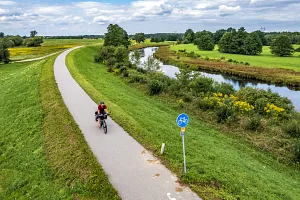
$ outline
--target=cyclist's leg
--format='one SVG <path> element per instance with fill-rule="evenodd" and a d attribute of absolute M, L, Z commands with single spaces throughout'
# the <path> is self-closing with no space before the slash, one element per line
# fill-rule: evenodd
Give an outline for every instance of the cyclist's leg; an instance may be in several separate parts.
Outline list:
<path fill-rule="evenodd" d="M 98 125 L 99 129 L 101 126 L 100 125 L 100 121 L 101 121 L 100 117 L 98 117 Z"/>

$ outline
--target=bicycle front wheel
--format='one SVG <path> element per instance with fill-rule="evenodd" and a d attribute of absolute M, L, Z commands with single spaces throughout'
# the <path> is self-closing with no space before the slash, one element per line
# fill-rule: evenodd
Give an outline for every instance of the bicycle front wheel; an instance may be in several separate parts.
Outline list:
<path fill-rule="evenodd" d="M 107 132 L 107 125 L 104 119 L 103 122 L 103 128 L 105 135 Z"/>

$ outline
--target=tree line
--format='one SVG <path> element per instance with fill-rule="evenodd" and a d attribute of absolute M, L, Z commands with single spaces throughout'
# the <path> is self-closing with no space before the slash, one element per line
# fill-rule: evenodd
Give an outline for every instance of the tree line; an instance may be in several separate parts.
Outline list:
<path fill-rule="evenodd" d="M 8 63 L 9 61 L 10 54 L 8 48 L 16 47 L 20 46 L 35 47 L 40 46 L 43 41 L 43 37 L 39 36 L 37 36 L 37 30 L 36 32 L 35 30 L 30 32 L 30 37 L 28 38 L 17 35 L 16 36 L 8 35 L 7 36 L 2 32 L 0 32 L 0 62 Z"/>
<path fill-rule="evenodd" d="M 242 27 L 237 30 L 231 27 L 226 30 L 222 29 L 218 30 L 214 33 L 205 30 L 197 32 L 196 33 L 191 29 L 186 30 L 182 43 L 186 44 L 190 43 L 194 43 L 200 50 L 213 50 L 216 44 L 218 45 L 218 50 L 223 53 L 227 53 L 249 55 L 256 55 L 261 53 L 263 45 L 270 45 L 271 53 L 280 56 L 287 56 L 292 55 L 295 51 L 299 51 L 300 49 L 294 49 L 292 43 L 300 43 L 300 40 L 298 41 L 300 34 L 299 32 L 267 33 L 262 32 L 259 30 L 249 33 Z"/>

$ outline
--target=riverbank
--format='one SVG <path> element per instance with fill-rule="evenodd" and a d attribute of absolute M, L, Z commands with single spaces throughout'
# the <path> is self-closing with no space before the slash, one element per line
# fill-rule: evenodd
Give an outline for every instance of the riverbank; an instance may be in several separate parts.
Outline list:
<path fill-rule="evenodd" d="M 293 88 L 300 88 L 300 72 L 296 72 L 292 70 L 284 69 L 276 69 L 255 67 L 249 66 L 242 64 L 233 64 L 220 59 L 218 60 L 215 59 L 213 60 L 198 58 L 195 56 L 188 57 L 184 52 L 175 52 L 171 50 L 169 46 L 161 46 L 158 50 L 154 55 L 157 59 L 162 61 L 163 63 L 175 65 L 181 68 L 188 69 L 196 71 L 199 70 L 203 70 L 209 72 L 213 72 L 231 75 L 238 76 L 244 78 L 263 81 L 269 83 L 277 84 L 282 85 L 286 85 Z"/>
<path fill-rule="evenodd" d="M 117 122 L 146 148 L 154 152 L 166 166 L 181 177 L 181 181 L 187 184 L 204 199 L 220 198 L 225 199 L 295 199 L 300 198 L 296 188 L 299 188 L 298 171 L 291 166 L 284 165 L 268 153 L 268 145 L 283 145 L 286 149 L 286 142 L 278 139 L 280 135 L 275 128 L 268 129 L 266 138 L 262 137 L 261 132 L 254 132 L 232 131 L 232 128 L 222 124 L 215 126 L 215 115 L 199 110 L 196 104 L 179 102 L 173 97 L 163 94 L 156 96 L 148 96 L 147 85 L 140 82 L 128 83 L 133 78 L 142 78 L 146 76 L 137 73 L 124 77 L 108 72 L 108 68 L 102 64 L 95 63 L 93 57 L 100 50 L 95 47 L 88 47 L 74 51 L 67 56 L 67 63 L 72 75 L 90 96 L 95 101 L 102 99 L 107 102 L 112 118 Z M 186 137 L 186 146 L 188 169 L 186 176 L 182 172 L 182 147 L 178 129 L 175 120 L 180 112 L 187 112 L 190 117 L 190 123 L 187 128 Z M 164 156 L 159 155 L 160 147 L 162 142 L 166 143 Z M 257 139 L 252 145 L 244 140 Z M 97 74 L 103 74 L 100 80 Z M 282 153 L 282 149 L 278 149 L 278 153 Z M 241 126 L 237 123 L 231 126 Z M 256 145 L 262 147 L 256 149 Z M 201 117 L 206 118 L 202 121 Z"/>

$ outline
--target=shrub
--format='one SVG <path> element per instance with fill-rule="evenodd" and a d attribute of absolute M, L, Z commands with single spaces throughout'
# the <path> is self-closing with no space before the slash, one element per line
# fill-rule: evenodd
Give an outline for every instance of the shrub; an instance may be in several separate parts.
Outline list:
<path fill-rule="evenodd" d="M 227 122 L 232 122 L 236 120 L 236 116 L 234 108 L 229 104 L 223 104 L 219 106 L 218 106 L 216 110 L 217 117 L 217 121 L 218 123 Z"/>
<path fill-rule="evenodd" d="M 190 93 L 185 93 L 183 96 L 183 101 L 186 102 L 191 102 L 193 98 L 193 95 Z"/>
<path fill-rule="evenodd" d="M 247 66 L 251 64 L 247 63 L 249 62 L 245 62 L 245 66 L 246 64 Z"/>
<path fill-rule="evenodd" d="M 117 61 L 115 57 L 111 57 L 106 60 L 106 64 L 109 66 L 114 66 Z"/>
<path fill-rule="evenodd" d="M 132 83 L 137 83 L 135 82 L 142 83 L 147 83 L 147 78 L 142 74 L 129 74 L 129 82 Z"/>
<path fill-rule="evenodd" d="M 109 72 L 113 72 L 113 67 L 112 66 L 108 66 L 107 72 L 108 71 Z"/>
<path fill-rule="evenodd" d="M 183 99 L 179 99 L 177 102 L 182 109 L 184 106 L 184 100 Z"/>
<path fill-rule="evenodd" d="M 294 144 L 294 152 L 295 160 L 299 162 L 300 160 L 300 140 L 296 140 Z"/>
<path fill-rule="evenodd" d="M 146 74 L 147 72 L 147 70 L 141 67 L 139 67 L 138 66 L 137 71 L 143 74 Z"/>
<path fill-rule="evenodd" d="M 245 127 L 246 130 L 256 131 L 262 129 L 262 117 L 258 115 L 254 115 L 250 117 L 246 120 Z"/>
<path fill-rule="evenodd" d="M 213 85 L 213 92 L 217 93 L 221 93 L 225 95 L 225 94 L 229 95 L 234 93 L 235 91 L 233 85 L 230 85 L 232 84 L 222 82 L 222 83 L 215 82 Z"/>
<path fill-rule="evenodd" d="M 158 80 L 154 79 L 150 80 L 148 84 L 149 94 L 151 95 L 155 95 L 160 94 L 163 90 L 164 86 L 162 82 Z"/>
<path fill-rule="evenodd" d="M 250 87 L 246 87 L 239 90 L 236 94 L 236 96 L 240 99 L 249 103 L 252 105 L 254 105 L 256 110 L 260 110 L 264 112 L 264 110 L 263 110 L 267 103 L 273 104 L 279 107 L 284 109 L 288 112 L 293 110 L 294 108 L 291 102 L 288 98 L 284 97 L 282 97 L 277 93 L 275 93 L 270 90 L 267 91 L 262 89 L 254 88 Z M 257 100 L 263 98 L 262 100 L 258 100 L 262 102 L 256 102 Z M 261 108 L 258 108 L 258 104 L 260 104 Z"/>
<path fill-rule="evenodd" d="M 295 49 L 295 52 L 300 52 L 300 47 L 299 47 Z"/>
<path fill-rule="evenodd" d="M 228 62 L 233 62 L 233 60 L 231 59 L 229 59 Z"/>
<path fill-rule="evenodd" d="M 205 93 L 213 91 L 213 87 L 212 87 L 214 83 L 213 79 L 205 77 L 202 75 L 201 75 L 193 78 L 190 82 L 188 86 L 195 96 L 197 96 L 201 93 Z"/>
<path fill-rule="evenodd" d="M 177 50 L 180 52 L 186 52 L 186 49 L 181 50 L 183 49 Z"/>
<path fill-rule="evenodd" d="M 219 59 L 224 60 L 225 60 L 225 57 L 222 57 Z"/>
<path fill-rule="evenodd" d="M 122 73 L 123 75 L 123 77 L 128 77 L 129 76 L 129 72 L 127 70 Z"/>
<path fill-rule="evenodd" d="M 284 129 L 286 133 L 293 137 L 298 138 L 300 139 L 300 126 L 298 121 L 294 120 L 289 122 L 288 122 Z"/>
<path fill-rule="evenodd" d="M 99 55 L 95 55 L 94 57 L 94 61 L 97 62 L 102 63 L 103 61 Z"/>
<path fill-rule="evenodd" d="M 204 99 L 200 99 L 196 101 L 196 105 L 201 109 L 206 110 L 210 109 L 211 107 L 210 103 L 206 100 Z"/>

